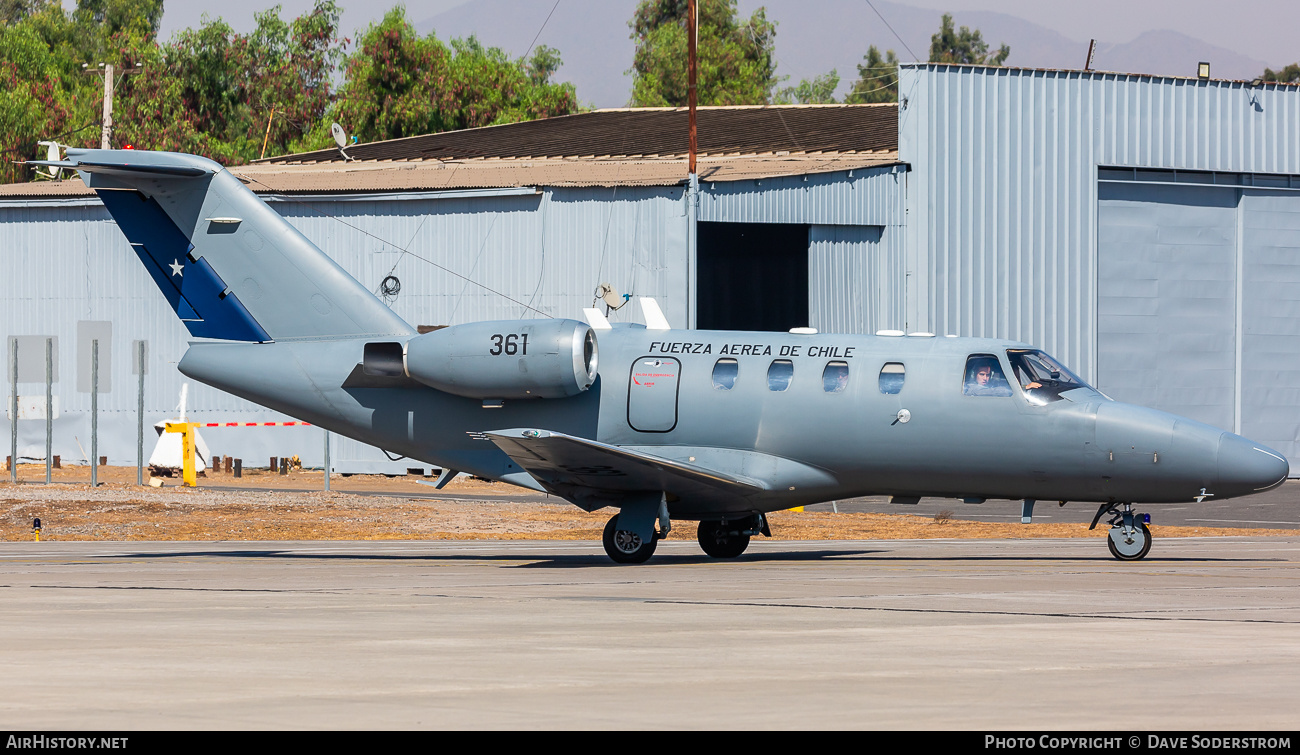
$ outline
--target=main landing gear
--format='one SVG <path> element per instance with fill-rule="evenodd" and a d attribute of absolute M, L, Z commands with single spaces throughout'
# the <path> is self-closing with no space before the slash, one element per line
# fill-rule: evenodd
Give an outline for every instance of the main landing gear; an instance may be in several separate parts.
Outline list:
<path fill-rule="evenodd" d="M 704 521 L 699 522 L 697 539 L 704 552 L 711 557 L 722 559 L 738 557 L 747 549 L 751 536 L 761 534 L 771 537 L 771 532 L 765 517 L 761 514 L 751 514 L 728 520 Z M 637 532 L 619 527 L 620 515 L 615 515 L 609 520 L 604 529 L 602 541 L 607 554 L 614 561 L 621 564 L 639 564 L 648 561 L 656 550 L 657 543 L 670 526 L 665 519 L 660 519 L 660 530 L 654 530 L 651 539 L 647 541 Z"/>
<path fill-rule="evenodd" d="M 646 562 L 655 552 L 660 533 L 655 532 L 648 542 L 635 532 L 618 528 L 619 515 L 615 515 L 608 522 L 603 531 L 603 544 L 607 554 L 614 561 L 621 564 L 638 564 Z"/>
<path fill-rule="evenodd" d="M 1140 560 L 1148 554 L 1152 543 L 1152 536 L 1148 525 L 1150 516 L 1134 512 L 1130 503 L 1109 503 L 1101 505 L 1089 529 L 1094 529 L 1103 515 L 1112 514 L 1109 523 L 1111 527 L 1108 539 L 1108 547 L 1113 557 L 1119 560 L 1127 561 Z"/>
<path fill-rule="evenodd" d="M 756 514 L 734 520 L 704 521 L 699 522 L 697 538 L 700 545 L 706 554 L 714 558 L 735 558 L 745 551 L 753 535 L 762 534 L 771 536 L 765 517 L 760 514 Z"/>

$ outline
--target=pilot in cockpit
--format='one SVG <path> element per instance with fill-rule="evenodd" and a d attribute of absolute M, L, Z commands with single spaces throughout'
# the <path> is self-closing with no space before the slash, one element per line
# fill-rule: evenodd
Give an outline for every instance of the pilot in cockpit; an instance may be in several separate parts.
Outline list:
<path fill-rule="evenodd" d="M 996 358 L 988 355 L 976 355 L 968 358 L 963 394 L 974 396 L 995 396 L 1004 397 L 1012 395 L 1012 390 L 1006 379 Z"/>

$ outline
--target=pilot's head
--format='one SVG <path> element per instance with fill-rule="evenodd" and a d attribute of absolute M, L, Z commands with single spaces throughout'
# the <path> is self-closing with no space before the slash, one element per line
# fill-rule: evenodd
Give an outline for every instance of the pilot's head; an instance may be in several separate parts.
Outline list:
<path fill-rule="evenodd" d="M 983 364 L 976 367 L 975 376 L 975 381 L 977 385 L 984 386 L 990 382 L 993 372 L 992 364 Z"/>

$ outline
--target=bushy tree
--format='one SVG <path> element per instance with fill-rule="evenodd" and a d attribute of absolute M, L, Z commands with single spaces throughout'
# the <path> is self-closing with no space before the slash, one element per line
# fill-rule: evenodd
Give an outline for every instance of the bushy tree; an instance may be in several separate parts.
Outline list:
<path fill-rule="evenodd" d="M 929 63 L 962 63 L 992 65 L 1002 65 L 1010 53 L 1010 47 L 1004 43 L 995 54 L 990 54 L 979 30 L 971 30 L 967 27 L 955 28 L 951 14 L 943 14 L 938 32 L 932 36 Z M 898 60 L 894 50 L 889 50 L 882 54 L 874 45 L 869 47 L 862 63 L 858 65 L 859 76 L 845 101 L 851 103 L 885 103 L 898 101 Z"/>
<path fill-rule="evenodd" d="M 288 23 L 280 17 L 280 6 L 255 14 L 256 28 L 248 34 L 239 34 L 223 21 L 205 19 L 200 28 L 183 30 L 164 46 L 141 50 L 142 72 L 126 80 L 121 96 L 122 110 L 117 133 L 118 141 L 142 148 L 189 152 L 209 157 L 225 164 L 239 164 L 259 157 L 265 140 L 269 154 L 281 154 L 319 124 L 332 100 L 331 74 L 342 57 L 345 41 L 338 36 L 339 9 L 333 0 L 318 0 L 314 8 Z"/>
<path fill-rule="evenodd" d="M 1293 63 L 1276 72 L 1267 67 L 1261 77 L 1265 82 L 1296 83 L 1300 83 L 1300 63 Z"/>
<path fill-rule="evenodd" d="M 774 98 L 774 104 L 826 104 L 835 103 L 834 93 L 839 84 L 840 78 L 836 69 L 832 69 L 829 73 L 817 76 L 811 80 L 803 79 L 798 85 L 781 89 Z"/>
<path fill-rule="evenodd" d="M 423 38 L 416 33 L 400 6 L 390 11 L 380 23 L 372 25 L 360 40 L 357 51 L 347 59 L 345 82 L 332 113 L 348 132 L 365 141 L 388 139 L 576 113 L 580 107 L 572 84 L 551 82 L 551 76 L 561 63 L 559 52 L 550 47 L 539 47 L 529 59 L 513 59 L 501 49 L 484 47 L 476 38 L 456 39 L 445 45 L 433 32 Z M 308 140 L 308 146 L 328 146 L 328 128 L 322 128 Z"/>
<path fill-rule="evenodd" d="M 738 17 L 735 0 L 698 0 L 697 103 L 701 105 L 731 105 L 766 104 L 771 101 L 776 83 L 774 51 L 776 24 L 767 20 L 762 7 L 746 21 Z M 687 0 L 642 0 L 629 24 L 636 47 L 632 72 L 634 78 L 631 106 L 683 106 L 688 104 L 688 75 Z"/>
<path fill-rule="evenodd" d="M 939 32 L 932 36 L 929 61 L 935 63 L 979 64 L 997 66 L 1002 65 L 1010 54 L 1010 47 L 1003 43 L 996 54 L 989 55 L 988 45 L 983 39 L 979 30 L 970 30 L 966 25 L 955 30 L 951 14 L 943 14 Z"/>
<path fill-rule="evenodd" d="M 255 14 L 256 29 L 241 35 L 220 19 L 208 19 L 159 45 L 156 36 L 163 0 L 82 0 L 68 13 L 59 0 L 0 0 L 0 148 L 7 157 L 0 181 L 32 180 L 35 172 L 12 161 L 38 156 L 38 140 L 57 140 L 69 146 L 99 146 L 103 95 L 100 63 L 115 67 L 113 146 L 189 152 L 232 166 L 266 155 L 320 148 L 330 144 L 329 123 L 336 119 L 366 141 L 565 114 L 579 109 L 573 86 L 550 81 L 562 62 L 558 51 L 542 45 L 527 60 L 513 59 L 497 48 L 485 48 L 473 38 L 443 44 L 433 35 L 418 37 L 398 7 L 368 31 L 355 55 L 344 57 L 350 41 L 338 35 L 340 11 L 335 0 L 317 0 L 312 9 L 289 22 L 280 17 L 280 6 Z M 342 91 L 334 92 L 340 66 L 346 61 Z"/>
<path fill-rule="evenodd" d="M 116 32 L 90 8 L 79 7 L 70 15 L 57 0 L 31 0 L 8 3 L 2 9 L 5 23 L 0 24 L 0 152 L 6 159 L 0 171 L 0 180 L 7 182 L 31 180 L 36 173 L 30 168 L 14 164 L 14 160 L 45 156 L 36 143 L 42 140 L 55 140 L 80 146 L 97 144 L 102 106 L 102 81 L 86 73 L 83 64 L 96 65 L 96 56 L 113 46 L 112 39 L 129 37 L 133 32 L 137 40 L 150 33 L 147 24 L 136 24 L 127 32 Z M 111 11 L 117 4 L 100 3 Z"/>
<path fill-rule="evenodd" d="M 862 63 L 857 66 L 859 76 L 845 101 L 849 103 L 860 104 L 898 102 L 898 60 L 894 51 L 889 49 L 883 57 L 874 45 L 869 47 Z"/>

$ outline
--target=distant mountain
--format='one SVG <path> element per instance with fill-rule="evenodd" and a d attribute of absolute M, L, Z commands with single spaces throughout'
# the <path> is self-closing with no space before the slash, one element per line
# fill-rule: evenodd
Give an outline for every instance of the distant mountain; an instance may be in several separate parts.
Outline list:
<path fill-rule="evenodd" d="M 1249 80 L 1261 75 L 1266 67 L 1266 63 L 1169 30 L 1147 31 L 1129 43 L 1118 45 L 1099 45 L 1094 58 L 1094 68 L 1102 70 L 1149 73 L 1176 76 L 1195 76 L 1198 62 L 1206 61 L 1211 63 L 1212 78 Z"/>
<path fill-rule="evenodd" d="M 637 0 L 561 0 L 549 22 L 545 20 L 554 4 L 532 0 L 484 0 L 469 3 L 415 23 L 421 34 L 435 29 L 442 39 L 476 34 L 482 42 L 522 56 L 534 41 L 560 50 L 564 63 L 556 77 L 573 83 L 581 100 L 599 107 L 624 107 L 631 92 L 631 77 L 624 74 L 631 66 L 634 48 L 628 25 Z M 857 77 L 856 67 L 870 45 L 895 50 L 901 61 L 927 60 L 930 38 L 939 28 L 942 12 L 874 0 L 888 25 L 862 0 L 821 0 L 811 5 L 804 0 L 739 0 L 740 12 L 746 16 L 762 5 L 769 19 L 777 22 L 778 73 L 790 84 L 836 69 L 841 77 L 840 97 Z M 1150 31 L 1125 44 L 1099 42 L 1092 67 L 1102 70 L 1194 77 L 1198 61 L 1210 61 L 1214 78 L 1251 79 L 1263 72 L 1266 63 L 1173 31 Z M 965 12 L 953 14 L 956 25 L 979 29 L 992 50 L 1004 42 L 1012 47 L 1007 65 L 1035 68 L 1083 69 L 1089 44 L 1005 13 Z"/>

